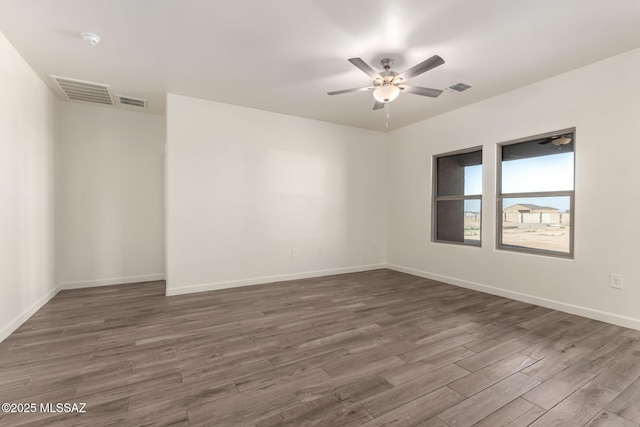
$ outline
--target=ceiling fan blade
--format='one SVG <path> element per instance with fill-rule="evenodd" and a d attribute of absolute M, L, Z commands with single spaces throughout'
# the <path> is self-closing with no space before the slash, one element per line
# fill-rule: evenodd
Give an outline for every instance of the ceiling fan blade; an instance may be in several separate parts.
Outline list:
<path fill-rule="evenodd" d="M 360 58 L 351 58 L 347 60 L 374 80 L 380 77 L 380 75 L 374 70 L 365 62 Z"/>
<path fill-rule="evenodd" d="M 420 87 L 408 85 L 400 85 L 399 88 L 405 92 L 420 95 L 436 98 L 444 91 L 441 90 L 429 88 Z"/>
<path fill-rule="evenodd" d="M 375 88 L 371 86 L 372 87 L 365 87 L 349 89 L 327 92 L 328 95 L 335 95 L 347 93 L 356 92 L 361 91 L 372 90 Z"/>
<path fill-rule="evenodd" d="M 406 81 L 438 66 L 444 64 L 444 60 L 437 55 L 435 55 L 430 58 L 422 62 L 400 74 L 395 78 L 397 79 L 401 78 Z"/>
<path fill-rule="evenodd" d="M 385 103 L 376 101 L 373 107 L 373 110 L 378 110 L 384 108 Z"/>
<path fill-rule="evenodd" d="M 552 142 L 552 139 L 550 138 L 546 138 L 541 141 L 537 143 L 540 145 L 544 145 L 548 144 Z"/>

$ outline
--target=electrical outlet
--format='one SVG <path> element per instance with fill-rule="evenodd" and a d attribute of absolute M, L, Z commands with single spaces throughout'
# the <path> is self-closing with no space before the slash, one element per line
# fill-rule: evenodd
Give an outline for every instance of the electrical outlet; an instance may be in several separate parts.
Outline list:
<path fill-rule="evenodd" d="M 296 258 L 298 255 L 298 253 L 296 249 L 291 249 L 291 258 Z"/>
<path fill-rule="evenodd" d="M 620 274 L 612 274 L 614 273 L 610 274 L 610 279 L 609 284 L 611 288 L 618 289 L 622 289 L 623 287 L 623 276 Z"/>

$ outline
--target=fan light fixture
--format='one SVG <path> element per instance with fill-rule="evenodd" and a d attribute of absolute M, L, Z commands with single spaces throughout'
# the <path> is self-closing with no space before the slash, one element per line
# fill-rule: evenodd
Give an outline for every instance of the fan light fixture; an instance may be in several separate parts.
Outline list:
<path fill-rule="evenodd" d="M 571 143 L 571 138 L 566 136 L 561 136 L 561 137 L 554 139 L 551 141 L 553 145 L 560 146 L 568 144 L 570 141 Z"/>
<path fill-rule="evenodd" d="M 397 98 L 401 90 L 396 86 L 392 84 L 384 84 L 379 86 L 374 90 L 373 95 L 376 101 L 384 103 L 393 101 Z"/>

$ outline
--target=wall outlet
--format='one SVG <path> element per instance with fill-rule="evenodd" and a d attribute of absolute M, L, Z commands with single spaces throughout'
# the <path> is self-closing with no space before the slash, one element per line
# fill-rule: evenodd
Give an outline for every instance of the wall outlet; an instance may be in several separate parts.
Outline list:
<path fill-rule="evenodd" d="M 622 289 L 623 287 L 623 276 L 620 274 L 615 274 L 611 273 L 610 276 L 609 284 L 611 288 L 618 289 Z"/>
<path fill-rule="evenodd" d="M 291 249 L 291 258 L 296 258 L 298 255 L 298 251 L 295 249 Z"/>

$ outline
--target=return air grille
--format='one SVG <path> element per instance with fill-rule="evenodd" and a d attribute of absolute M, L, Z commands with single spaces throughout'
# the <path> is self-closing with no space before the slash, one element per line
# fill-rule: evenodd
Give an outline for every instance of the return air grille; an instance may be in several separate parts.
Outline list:
<path fill-rule="evenodd" d="M 114 105 L 113 96 L 112 97 L 110 86 L 102 84 L 83 81 L 51 75 L 51 77 L 54 79 L 68 100 L 87 102 L 113 106 Z"/>
<path fill-rule="evenodd" d="M 118 101 L 121 105 L 125 105 L 137 107 L 144 108 L 146 107 L 146 103 L 147 101 L 143 99 L 134 98 L 126 96 L 117 95 Z"/>

